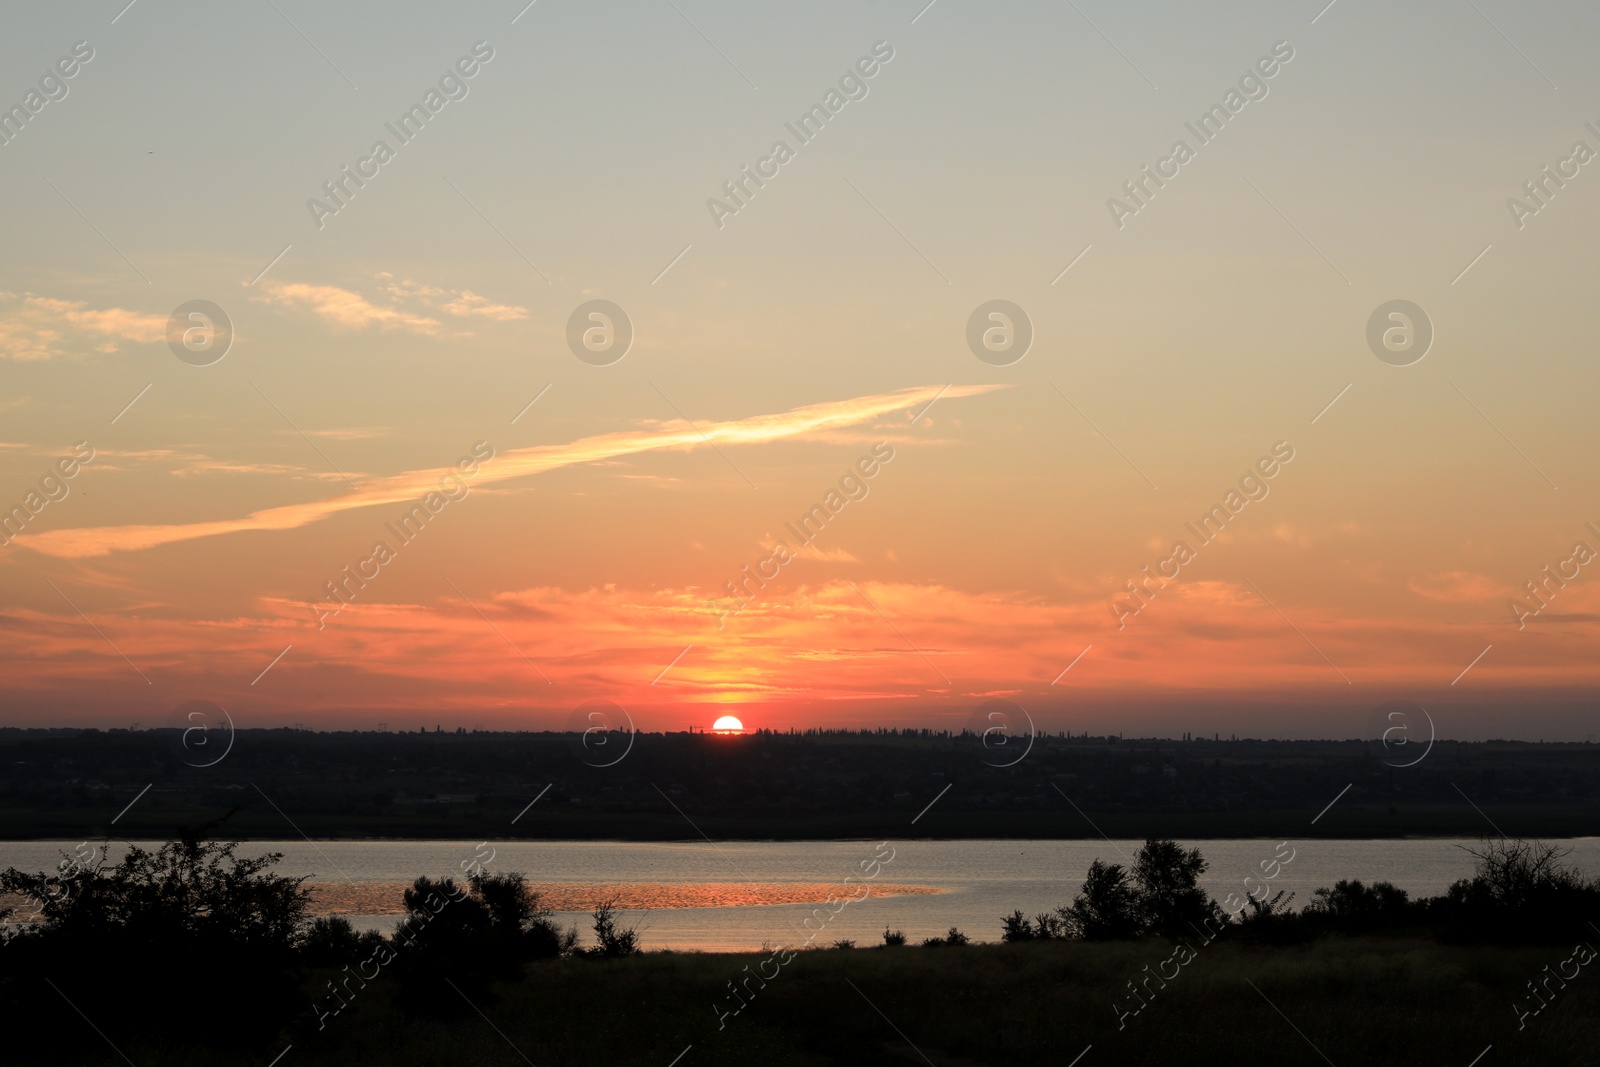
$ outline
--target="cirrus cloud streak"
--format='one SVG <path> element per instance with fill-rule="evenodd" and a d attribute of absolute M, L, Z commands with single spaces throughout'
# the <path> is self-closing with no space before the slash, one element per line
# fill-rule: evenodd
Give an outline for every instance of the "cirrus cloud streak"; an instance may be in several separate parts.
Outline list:
<path fill-rule="evenodd" d="M 583 438 L 567 444 L 529 447 L 501 453 L 473 479 L 479 485 L 535 475 L 579 464 L 660 450 L 687 450 L 720 444 L 757 444 L 804 437 L 844 427 L 864 424 L 904 408 L 925 406 L 937 398 L 957 398 L 992 392 L 1002 385 L 918 387 L 838 401 L 825 402 L 777 413 L 721 422 L 649 431 L 622 431 Z M 181 524 L 108 526 L 55 530 L 17 539 L 15 543 L 57 558 L 85 558 L 146 549 L 173 543 L 240 532 L 292 530 L 350 510 L 415 500 L 436 488 L 442 477 L 456 472 L 453 466 L 407 471 L 377 480 L 338 496 L 257 511 L 240 518 Z"/>

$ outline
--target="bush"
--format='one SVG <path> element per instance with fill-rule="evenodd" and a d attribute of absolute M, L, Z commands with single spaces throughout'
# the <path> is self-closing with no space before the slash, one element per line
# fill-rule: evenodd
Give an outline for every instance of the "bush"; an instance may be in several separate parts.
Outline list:
<path fill-rule="evenodd" d="M 1387 882 L 1378 882 L 1368 887 L 1359 880 L 1339 880 L 1332 889 L 1324 887 L 1316 889 L 1305 913 L 1306 920 L 1323 929 L 1347 933 L 1362 933 L 1401 925 L 1411 920 L 1417 909 L 1410 900 L 1407 892 Z"/>
<path fill-rule="evenodd" d="M 883 935 L 884 947 L 896 947 L 906 945 L 906 935 L 901 931 L 892 931 L 886 927 Z"/>
<path fill-rule="evenodd" d="M 1058 908 L 1054 913 L 1040 913 L 1035 917 L 1033 926 L 1036 938 L 1043 940 L 1073 938 L 1075 928 L 1068 909 Z"/>
<path fill-rule="evenodd" d="M 1135 885 L 1135 911 L 1140 929 L 1169 938 L 1191 935 L 1203 922 L 1216 916 L 1218 909 L 1197 882 L 1208 866 L 1198 849 L 1185 850 L 1175 841 L 1168 839 L 1148 839 L 1135 858 L 1131 874 Z"/>
<path fill-rule="evenodd" d="M 614 900 L 601 903 L 593 912 L 594 928 L 598 945 L 591 953 L 606 958 L 616 958 L 634 955 L 640 951 L 638 934 L 635 928 L 618 929 L 614 915 Z"/>
<path fill-rule="evenodd" d="M 1034 940 L 1034 931 L 1030 922 L 1023 914 L 1021 910 L 1015 910 L 1012 914 L 1003 918 L 1002 923 L 1002 941 L 1007 943 Z"/>
<path fill-rule="evenodd" d="M 970 943 L 970 939 L 959 928 L 952 926 L 945 937 L 931 937 L 924 939 L 922 943 L 923 947 L 948 946 L 964 946 Z"/>
<path fill-rule="evenodd" d="M 1081 889 L 1071 905 L 1027 919 L 1020 910 L 1002 919 L 1002 939 L 1007 942 L 1077 938 L 1088 940 L 1128 939 L 1149 931 L 1171 939 L 1198 932 L 1203 924 L 1221 919 L 1221 910 L 1199 887 L 1198 878 L 1208 867 L 1198 849 L 1184 850 L 1173 840 L 1148 839 L 1137 855 L 1131 870 L 1096 859 L 1091 863 Z"/>
<path fill-rule="evenodd" d="M 1312 938 L 1313 932 L 1304 912 L 1296 912 L 1290 908 L 1294 894 L 1281 891 L 1265 901 L 1249 897 L 1245 908 L 1239 915 L 1237 923 L 1238 936 L 1247 941 L 1259 944 L 1281 945 L 1302 943 Z"/>
<path fill-rule="evenodd" d="M 8 938 L 0 967 L 0 992 L 10 1015 L 47 1028 L 58 1015 L 77 1025 L 76 1013 L 63 1015 L 65 998 L 107 1031 L 150 1035 L 171 1030 L 179 1012 L 185 1037 L 202 1042 L 264 1040 L 299 1009 L 297 954 L 309 895 L 301 879 L 269 873 L 282 854 L 271 853 L 247 860 L 234 855 L 238 844 L 202 841 L 197 832 L 152 851 L 133 846 L 119 863 L 64 864 L 60 875 L 32 874 L 11 868 L 0 873 L 0 891 L 21 894 L 39 903 L 39 918 Z M 177 992 L 192 987 L 198 976 L 227 976 L 228 1011 L 187 1013 Z M 60 999 L 41 978 L 58 987 Z"/>
<path fill-rule="evenodd" d="M 453 1013 L 463 1008 L 462 997 L 487 996 L 489 979 L 515 979 L 525 963 L 571 953 L 577 937 L 575 931 L 558 929 L 520 873 L 491 874 L 480 872 L 471 876 L 464 888 L 450 879 L 419 878 L 403 893 L 407 916 L 398 924 L 390 942 L 395 950 L 395 970 L 401 984 L 402 1001 L 408 1009 Z"/>
<path fill-rule="evenodd" d="M 1067 922 L 1060 936 L 1072 935 L 1089 940 L 1103 940 L 1134 937 L 1140 930 L 1141 898 L 1129 881 L 1127 872 L 1120 864 L 1107 864 L 1097 859 L 1091 864 L 1080 893 L 1070 907 L 1059 911 L 1059 917 Z M 1043 930 L 1045 916 L 1039 916 L 1040 936 L 1049 936 Z"/>
<path fill-rule="evenodd" d="M 1595 883 L 1564 863 L 1571 849 L 1542 842 L 1503 838 L 1499 840 L 1487 839 L 1481 849 L 1466 849 L 1478 861 L 1474 876 L 1465 883 L 1475 895 L 1504 908 L 1525 908 L 1544 902 L 1553 894 L 1594 891 Z"/>
<path fill-rule="evenodd" d="M 1030 922 L 1019 909 L 1002 919 L 1002 940 L 1008 942 L 1035 940 L 1065 939 L 1074 937 L 1077 928 L 1069 908 L 1059 908 L 1053 913 L 1040 913 Z"/>
<path fill-rule="evenodd" d="M 1586 876 L 1563 862 L 1571 850 L 1542 842 L 1503 838 L 1486 840 L 1481 847 L 1466 850 L 1478 860 L 1474 876 L 1454 883 L 1444 896 L 1426 901 L 1427 913 L 1449 939 L 1463 941 L 1562 941 L 1600 909 L 1600 881 Z"/>
<path fill-rule="evenodd" d="M 300 940 L 298 947 L 302 962 L 309 966 L 339 968 L 369 957 L 386 942 L 384 937 L 376 931 L 366 931 L 358 936 L 349 920 L 340 916 L 318 918 L 312 921 Z"/>

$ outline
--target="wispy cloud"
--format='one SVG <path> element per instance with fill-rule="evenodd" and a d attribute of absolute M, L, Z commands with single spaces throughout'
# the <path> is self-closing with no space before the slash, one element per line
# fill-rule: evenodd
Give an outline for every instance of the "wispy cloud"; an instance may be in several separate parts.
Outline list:
<path fill-rule="evenodd" d="M 1486 602 L 1512 592 L 1506 585 L 1482 574 L 1457 570 L 1414 577 L 1407 584 L 1411 592 L 1429 599 L 1448 602 Z"/>
<path fill-rule="evenodd" d="M 841 548 L 821 549 L 809 544 L 803 546 L 795 553 L 798 557 L 819 562 L 852 563 L 860 563 L 859 558 L 847 550 Z"/>
<path fill-rule="evenodd" d="M 93 308 L 83 301 L 72 301 L 27 294 L 0 292 L 0 357 L 21 361 L 45 360 L 59 357 L 75 351 L 118 352 L 120 342 L 157 343 L 165 336 L 166 316 L 117 307 Z"/>
<path fill-rule="evenodd" d="M 377 274 L 378 290 L 371 296 L 352 288 L 296 282 L 267 283 L 258 299 L 273 305 L 304 308 L 338 330 L 356 331 L 374 327 L 385 330 L 401 330 L 424 336 L 440 336 L 445 330 L 440 315 L 510 322 L 527 318 L 529 309 L 520 306 L 501 304 L 470 290 L 458 290 L 401 279 L 386 272 Z"/>
<path fill-rule="evenodd" d="M 310 436 L 335 440 L 363 440 L 380 438 L 390 436 L 394 431 L 385 428 L 375 427 L 350 427 L 307 431 Z"/>
<path fill-rule="evenodd" d="M 457 316 L 477 316 L 502 321 L 520 320 L 528 316 L 527 308 L 493 303 L 486 298 L 469 290 L 464 290 L 454 299 L 441 305 L 442 310 Z"/>
<path fill-rule="evenodd" d="M 700 423 L 697 429 L 681 423 L 655 431 L 625 431 L 588 437 L 568 444 L 530 447 L 503 453 L 482 467 L 472 483 L 476 486 L 539 474 L 575 465 L 659 450 L 691 450 L 712 445 L 758 444 L 785 439 L 804 438 L 841 427 L 862 424 L 902 408 L 916 409 L 938 396 L 951 399 L 991 392 L 1004 386 L 920 387 L 812 405 L 783 412 L 729 421 Z M 258 511 L 242 518 L 183 524 L 114 526 L 54 530 L 18 539 L 14 542 L 62 559 L 91 557 L 238 532 L 294 529 L 349 510 L 415 500 L 435 488 L 443 477 L 457 472 L 452 466 L 409 471 L 367 482 L 362 488 L 331 498 Z"/>
<path fill-rule="evenodd" d="M 358 477 L 365 476 L 360 472 L 347 469 L 343 472 L 313 469 L 300 465 L 257 462 L 235 462 L 217 459 L 200 458 L 189 461 L 186 466 L 174 468 L 169 472 L 175 477 L 265 475 L 332 482 L 343 482 L 347 475 Z"/>
<path fill-rule="evenodd" d="M 441 327 L 440 320 L 404 310 L 396 306 L 375 304 L 358 292 L 334 286 L 299 283 L 268 283 L 261 299 L 277 305 L 304 307 L 323 320 L 338 329 L 353 331 L 375 326 L 385 329 L 398 329 L 429 336 L 438 335 Z"/>
<path fill-rule="evenodd" d="M 478 293 L 398 281 L 388 274 L 378 275 L 379 288 L 370 296 L 351 288 L 295 282 L 265 282 L 255 300 L 275 307 L 307 311 L 338 331 L 358 331 L 372 328 L 403 331 L 430 337 L 444 335 L 446 319 L 505 321 L 524 320 L 529 314 L 525 307 L 497 303 Z M 115 353 L 124 343 L 157 344 L 165 338 L 167 315 L 119 307 L 92 308 L 86 301 L 61 299 L 29 293 L 0 291 L 0 360 L 37 361 L 90 352 Z"/>

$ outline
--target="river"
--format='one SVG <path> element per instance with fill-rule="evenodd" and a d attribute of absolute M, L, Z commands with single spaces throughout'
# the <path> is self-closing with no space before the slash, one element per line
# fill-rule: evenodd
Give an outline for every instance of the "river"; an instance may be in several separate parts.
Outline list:
<path fill-rule="evenodd" d="M 621 843 L 617 842 L 319 841 L 244 843 L 238 853 L 283 852 L 279 873 L 310 876 L 317 914 L 344 913 L 361 928 L 390 930 L 400 910 L 400 890 L 418 875 L 459 876 L 476 858 L 487 871 L 520 871 L 541 888 L 563 925 L 575 925 L 590 942 L 588 908 L 598 899 L 617 899 L 626 923 L 638 926 L 646 949 L 728 951 L 804 942 L 811 934 L 800 925 L 832 893 L 863 898 L 823 909 L 811 924 L 818 945 L 849 939 L 863 946 L 878 943 L 885 927 L 902 930 L 912 942 L 959 927 L 974 940 L 998 940 L 1002 916 L 1018 908 L 1030 916 L 1071 902 L 1092 859 L 1129 863 L 1138 841 L 890 841 L 884 849 L 870 841 Z M 1388 880 L 1416 895 L 1434 895 L 1472 871 L 1471 839 L 1294 840 L 1187 840 L 1211 863 L 1204 884 L 1216 899 L 1260 887 L 1294 893 L 1294 907 L 1308 903 L 1313 890 L 1341 879 Z M 79 842 L 0 842 L 0 867 L 52 870 Z M 1600 837 L 1562 842 L 1572 850 L 1569 862 L 1591 873 L 1600 872 Z M 1293 857 L 1268 881 L 1261 865 L 1291 852 Z M 874 857 L 893 855 L 871 877 Z M 842 884 L 852 874 L 867 888 Z M 113 843 L 109 854 L 117 858 L 126 846 Z"/>

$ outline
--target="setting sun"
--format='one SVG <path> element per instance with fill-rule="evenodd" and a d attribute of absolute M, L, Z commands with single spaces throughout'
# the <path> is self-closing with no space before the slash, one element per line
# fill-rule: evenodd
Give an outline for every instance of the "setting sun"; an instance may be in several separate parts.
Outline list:
<path fill-rule="evenodd" d="M 723 733 L 738 733 L 743 732 L 744 728 L 740 719 L 731 715 L 725 715 L 718 718 L 714 723 L 712 728 L 714 732 Z"/>

